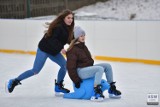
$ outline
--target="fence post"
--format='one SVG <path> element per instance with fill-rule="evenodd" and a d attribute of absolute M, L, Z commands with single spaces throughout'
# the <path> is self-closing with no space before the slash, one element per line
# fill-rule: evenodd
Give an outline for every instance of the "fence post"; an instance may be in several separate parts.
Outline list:
<path fill-rule="evenodd" d="M 30 0 L 27 0 L 27 18 L 31 17 L 31 12 L 30 9 L 31 11 L 30 6 Z"/>
<path fill-rule="evenodd" d="M 65 8 L 68 9 L 68 0 L 65 0 Z"/>

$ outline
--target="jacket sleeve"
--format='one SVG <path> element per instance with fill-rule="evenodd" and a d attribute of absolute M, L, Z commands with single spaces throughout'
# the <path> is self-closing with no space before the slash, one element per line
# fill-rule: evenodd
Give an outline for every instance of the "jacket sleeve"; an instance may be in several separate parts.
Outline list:
<path fill-rule="evenodd" d="M 49 40 L 48 38 L 48 44 L 52 50 L 57 51 L 55 52 L 60 52 L 61 50 L 61 48 L 62 50 L 64 46 L 62 44 L 58 39 L 58 36 L 61 36 L 61 32 L 60 28 L 55 28 L 53 31 L 53 33 L 51 37 L 50 38 Z"/>
<path fill-rule="evenodd" d="M 74 83 L 80 82 L 81 80 L 82 79 L 78 76 L 77 69 L 77 57 L 76 53 L 75 53 L 72 51 L 68 52 L 67 53 L 67 67 L 69 76 Z"/>

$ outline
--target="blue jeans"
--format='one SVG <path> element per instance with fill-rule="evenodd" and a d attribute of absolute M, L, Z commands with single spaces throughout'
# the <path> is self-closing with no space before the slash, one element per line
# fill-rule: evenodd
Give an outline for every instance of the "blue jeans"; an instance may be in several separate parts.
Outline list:
<path fill-rule="evenodd" d="M 63 80 L 66 74 L 66 61 L 62 54 L 60 53 L 55 56 L 53 56 L 49 54 L 42 51 L 38 48 L 37 51 L 36 57 L 34 63 L 33 68 L 29 70 L 26 71 L 20 75 L 15 79 L 18 79 L 20 81 L 30 77 L 34 75 L 39 73 L 44 65 L 47 58 L 51 59 L 53 62 L 57 63 L 60 67 L 57 78 L 57 83 L 58 83 Z"/>
<path fill-rule="evenodd" d="M 85 79 L 94 77 L 95 78 L 94 83 L 96 85 L 100 84 L 101 82 L 102 77 L 103 73 L 105 73 L 105 77 L 106 77 L 108 83 L 114 82 L 113 81 L 113 77 L 112 68 L 110 64 L 106 63 L 99 63 L 101 64 L 97 64 L 92 66 L 82 68 L 78 68 L 77 71 L 78 74 L 81 79 Z"/>

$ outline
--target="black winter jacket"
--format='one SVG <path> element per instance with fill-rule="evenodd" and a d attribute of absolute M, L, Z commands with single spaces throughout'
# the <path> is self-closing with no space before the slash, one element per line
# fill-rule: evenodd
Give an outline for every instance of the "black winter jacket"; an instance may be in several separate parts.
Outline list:
<path fill-rule="evenodd" d="M 57 26 L 57 27 L 53 29 L 52 34 L 50 37 L 45 38 L 45 36 L 41 39 L 38 45 L 38 46 L 41 50 L 54 56 L 58 54 L 64 47 L 65 44 L 67 43 L 69 35 L 67 28 L 67 25 L 64 23 L 61 24 Z"/>

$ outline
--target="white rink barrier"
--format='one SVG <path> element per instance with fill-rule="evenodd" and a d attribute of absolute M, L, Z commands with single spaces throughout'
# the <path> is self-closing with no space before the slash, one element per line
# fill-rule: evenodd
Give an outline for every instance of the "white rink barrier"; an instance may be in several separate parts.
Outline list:
<path fill-rule="evenodd" d="M 118 59 L 123 61 L 123 60 L 128 62 L 132 60 L 135 61 L 141 60 L 154 61 L 156 65 L 157 64 L 160 64 L 160 47 L 159 49 L 160 43 L 160 21 L 92 21 L 85 21 L 75 20 L 75 25 L 81 26 L 86 32 L 86 43 L 88 46 L 93 56 L 96 56 L 97 59 L 108 59 L 114 60 Z M 23 53 L 28 52 L 32 52 L 32 53 L 36 52 L 38 43 L 42 37 L 45 29 L 44 25 L 46 21 L 47 22 L 51 22 L 51 20 L 9 20 L 1 19 L 0 22 L 0 52 L 10 52 L 15 51 Z"/>

